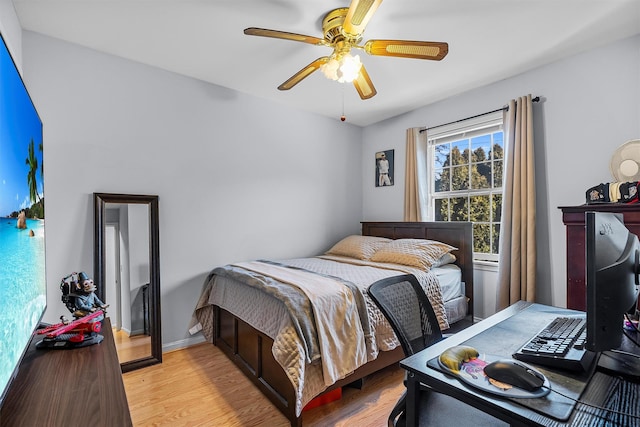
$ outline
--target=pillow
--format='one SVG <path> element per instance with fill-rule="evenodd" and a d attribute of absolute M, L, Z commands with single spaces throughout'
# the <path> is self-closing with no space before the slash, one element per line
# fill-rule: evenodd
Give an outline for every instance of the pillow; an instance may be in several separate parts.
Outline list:
<path fill-rule="evenodd" d="M 449 264 L 455 263 L 456 259 L 457 259 L 456 256 L 449 252 L 443 254 L 437 261 L 433 263 L 432 268 L 438 267 Z"/>
<path fill-rule="evenodd" d="M 457 248 L 441 242 L 431 240 L 417 239 L 397 239 L 388 243 L 376 251 L 370 261 L 385 263 L 389 263 L 400 264 L 427 270 L 433 266 L 443 255 Z"/>
<path fill-rule="evenodd" d="M 327 255 L 336 255 L 349 257 L 364 260 L 368 260 L 373 255 L 375 251 L 383 245 L 391 241 L 391 239 L 380 237 L 355 235 L 351 235 L 341 240 L 333 246 L 330 250 L 325 253 Z"/>

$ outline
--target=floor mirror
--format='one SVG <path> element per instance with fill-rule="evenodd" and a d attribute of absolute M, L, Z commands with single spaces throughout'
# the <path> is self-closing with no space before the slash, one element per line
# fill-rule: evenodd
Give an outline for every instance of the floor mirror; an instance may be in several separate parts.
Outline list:
<path fill-rule="evenodd" d="M 97 288 L 96 293 L 102 301 L 109 305 L 106 316 L 110 318 L 122 371 L 125 372 L 162 362 L 160 294 L 158 196 L 103 193 L 94 193 L 94 281 Z"/>

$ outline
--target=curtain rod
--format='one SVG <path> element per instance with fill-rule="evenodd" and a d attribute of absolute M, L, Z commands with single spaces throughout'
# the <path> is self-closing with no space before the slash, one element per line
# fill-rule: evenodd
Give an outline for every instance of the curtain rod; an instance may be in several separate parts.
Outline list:
<path fill-rule="evenodd" d="M 444 126 L 461 122 L 467 120 L 479 117 L 497 112 L 501 111 L 505 111 L 509 109 L 509 108 L 510 107 L 507 106 L 491 111 L 476 115 L 472 116 L 462 119 L 443 124 L 419 130 L 420 133 L 437 128 Z M 533 98 L 532 97 L 532 102 L 539 102 L 541 97 L 537 96 Z"/>

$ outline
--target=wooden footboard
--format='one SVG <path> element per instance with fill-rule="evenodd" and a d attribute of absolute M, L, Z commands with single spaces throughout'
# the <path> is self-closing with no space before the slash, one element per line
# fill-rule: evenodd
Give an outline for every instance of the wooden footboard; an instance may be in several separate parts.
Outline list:
<path fill-rule="evenodd" d="M 302 426 L 302 417 L 297 417 L 295 409 L 296 401 L 294 388 L 281 366 L 276 362 L 271 351 L 273 340 L 235 316 L 218 306 L 214 306 L 214 344 L 222 350 L 281 412 L 288 418 L 292 426 L 298 427 Z M 377 359 L 366 364 L 344 379 L 339 381 L 325 391 L 329 391 L 355 382 L 374 372 L 398 362 L 404 357 L 400 347 L 390 352 L 380 352 Z"/>
<path fill-rule="evenodd" d="M 275 361 L 271 351 L 273 340 L 267 336 L 220 307 L 214 305 L 214 344 L 222 350 L 281 412 L 291 421 L 292 425 L 300 425 L 295 414 L 295 393 L 293 387 L 281 366 Z"/>

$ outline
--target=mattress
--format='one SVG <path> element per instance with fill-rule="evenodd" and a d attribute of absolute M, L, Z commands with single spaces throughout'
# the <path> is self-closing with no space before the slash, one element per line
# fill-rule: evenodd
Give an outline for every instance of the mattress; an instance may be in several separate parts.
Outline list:
<path fill-rule="evenodd" d="M 452 324 L 465 318 L 468 310 L 468 299 L 465 294 L 465 284 L 461 281 L 462 273 L 458 266 L 454 264 L 448 264 L 430 269 L 437 277 L 439 282 L 448 323 Z"/>
<path fill-rule="evenodd" d="M 461 281 L 462 273 L 459 267 L 454 264 L 448 264 L 443 266 L 437 267 L 430 270 L 438 277 L 443 300 L 445 302 L 455 299 L 465 294 L 464 283 Z"/>

